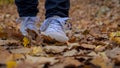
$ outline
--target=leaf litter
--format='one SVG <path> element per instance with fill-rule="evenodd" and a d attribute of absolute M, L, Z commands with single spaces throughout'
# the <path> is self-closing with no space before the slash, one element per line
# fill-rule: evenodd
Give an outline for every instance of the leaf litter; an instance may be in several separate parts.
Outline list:
<path fill-rule="evenodd" d="M 120 68 L 120 24 L 119 26 L 120 20 L 120 1 L 118 0 L 109 0 L 111 1 L 105 0 L 87 0 L 81 1 L 83 0 L 79 0 L 73 1 L 75 0 L 70 0 L 71 2 L 71 8 L 69 13 L 71 18 L 72 18 L 70 21 L 72 25 L 72 30 L 70 30 L 68 35 L 70 39 L 67 43 L 52 43 L 49 41 L 44 40 L 46 39 L 42 39 L 42 37 L 36 38 L 36 35 L 32 34 L 31 35 L 35 37 L 31 38 L 33 39 L 22 36 L 19 30 L 18 31 L 19 25 L 15 25 L 15 21 L 17 17 L 18 19 L 17 11 L 15 10 L 10 10 L 12 9 L 16 9 L 15 5 L 11 4 L 10 5 L 11 7 L 7 6 L 9 5 L 4 5 L 4 7 L 0 7 L 0 35 L 0 68 L 51 68 Z M 38 15 L 40 16 L 40 24 L 44 19 L 44 13 L 45 15 L 44 8 L 44 3 L 42 3 L 46 0 L 41 0 L 39 4 L 40 12 Z M 51 43 L 46 43 L 49 42 Z"/>

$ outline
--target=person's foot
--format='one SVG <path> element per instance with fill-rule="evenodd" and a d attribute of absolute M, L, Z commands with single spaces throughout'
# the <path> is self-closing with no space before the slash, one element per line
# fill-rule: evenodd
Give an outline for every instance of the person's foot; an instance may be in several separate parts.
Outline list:
<path fill-rule="evenodd" d="M 20 30 L 22 34 L 22 35 L 27 36 L 28 34 L 27 30 L 31 30 L 37 33 L 38 33 L 38 31 L 36 25 L 35 25 L 38 19 L 36 18 L 38 17 L 22 17 L 18 20 L 20 20 Z"/>
<path fill-rule="evenodd" d="M 43 35 L 47 36 L 53 39 L 54 39 L 59 42 L 67 42 L 69 40 L 67 36 L 66 37 L 65 28 L 66 20 L 70 19 L 68 18 L 55 17 L 51 17 L 47 19 L 46 19 L 41 26 L 40 29 Z"/>

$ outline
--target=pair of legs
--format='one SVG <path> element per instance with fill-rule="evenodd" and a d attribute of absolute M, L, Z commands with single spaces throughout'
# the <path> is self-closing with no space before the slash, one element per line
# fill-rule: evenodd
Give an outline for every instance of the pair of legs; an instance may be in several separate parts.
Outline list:
<path fill-rule="evenodd" d="M 68 0 L 46 0 L 45 3 L 46 15 L 45 13 L 46 18 L 48 18 L 56 15 L 62 17 L 68 17 L 68 14 L 70 5 L 70 1 Z M 16 5 L 18 9 L 19 16 L 22 17 L 32 16 L 32 17 L 37 15 L 38 11 L 37 7 L 38 5 L 38 0 L 15 0 Z"/>
<path fill-rule="evenodd" d="M 67 14 L 69 14 L 70 2 L 69 0 L 46 0 L 45 3 L 46 15 L 45 13 L 46 19 L 43 23 L 40 28 L 41 31 L 44 32 L 45 37 L 46 36 L 48 36 L 58 41 L 63 42 L 67 41 L 68 39 L 68 38 L 65 33 L 64 26 L 69 15 Z M 20 31 L 21 31 L 23 35 L 27 35 L 27 31 L 26 30 L 28 29 L 33 30 L 37 32 L 37 29 L 35 25 L 36 16 L 38 12 L 39 12 L 37 8 L 38 4 L 38 0 L 15 0 L 15 1 L 18 11 L 20 18 L 22 18 Z"/>

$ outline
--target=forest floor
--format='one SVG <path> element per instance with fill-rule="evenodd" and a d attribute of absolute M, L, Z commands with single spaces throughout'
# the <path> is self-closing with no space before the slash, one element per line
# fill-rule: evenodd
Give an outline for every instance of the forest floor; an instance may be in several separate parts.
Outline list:
<path fill-rule="evenodd" d="M 69 14 L 71 19 L 70 22 L 72 25 L 72 30 L 68 31 L 71 32 L 68 37 L 70 38 L 69 45 L 61 43 L 49 43 L 41 42 L 40 44 L 36 43 L 32 43 L 33 40 L 31 41 L 25 37 L 22 36 L 19 30 L 19 25 L 15 22 L 18 17 L 18 15 L 16 7 L 14 4 L 0 6 L 0 68 L 120 68 L 120 0 L 71 0 L 71 6 Z M 45 12 L 44 5 L 44 0 L 41 0 L 38 7 L 40 11 L 38 14 L 39 19 L 40 17 L 40 21 L 39 25 L 44 21 L 45 15 L 44 17 Z"/>

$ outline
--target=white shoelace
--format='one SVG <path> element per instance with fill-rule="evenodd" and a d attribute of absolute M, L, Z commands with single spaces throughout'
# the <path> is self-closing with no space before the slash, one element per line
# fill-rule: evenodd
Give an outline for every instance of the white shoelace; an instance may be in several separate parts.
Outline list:
<path fill-rule="evenodd" d="M 65 27 L 66 26 L 64 26 L 66 22 L 66 20 L 71 19 L 67 17 L 63 18 L 59 17 L 51 17 L 47 19 L 42 23 L 42 24 L 40 28 L 41 32 L 43 32 L 47 29 L 50 24 L 55 24 L 55 26 L 54 26 L 53 27 L 54 28 L 59 28 L 57 27 L 56 26 L 57 25 L 59 25 L 57 23 L 59 23 L 60 25 L 59 26 L 61 26 L 64 32 L 65 30 L 64 31 Z M 56 25 L 55 23 L 50 22 L 53 20 L 57 21 Z M 51 28 L 52 28 L 52 27 L 51 27 Z"/>
<path fill-rule="evenodd" d="M 27 31 L 25 30 L 29 29 L 32 30 L 37 31 L 37 29 L 35 25 L 39 20 L 37 17 L 19 17 L 21 18 L 17 19 L 17 23 L 20 23 L 21 25 L 20 30 L 24 36 L 28 35 Z"/>

